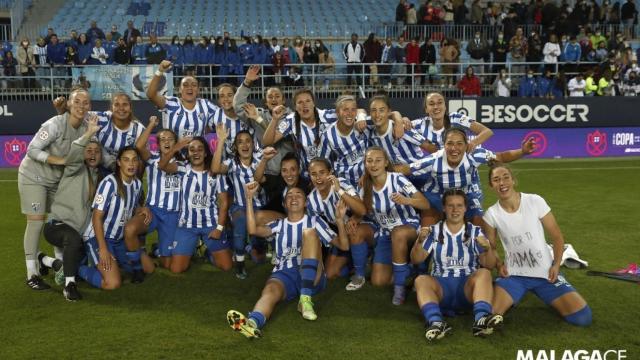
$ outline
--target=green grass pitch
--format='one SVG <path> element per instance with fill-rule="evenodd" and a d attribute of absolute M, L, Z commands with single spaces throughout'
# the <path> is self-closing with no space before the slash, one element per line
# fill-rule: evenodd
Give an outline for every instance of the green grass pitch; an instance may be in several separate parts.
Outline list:
<path fill-rule="evenodd" d="M 66 302 L 55 284 L 50 291 L 36 292 L 26 287 L 22 240 L 25 221 L 19 210 L 16 171 L 0 171 L 0 197 L 2 204 L 0 220 L 0 309 L 2 316 L 0 359 L 223 359 L 227 358 L 298 359 L 334 359 L 516 359 L 517 349 L 575 350 L 627 349 L 628 359 L 640 359 L 640 285 L 597 277 L 587 277 L 584 270 L 563 270 L 567 278 L 587 300 L 593 309 L 594 321 L 591 327 L 584 329 L 569 325 L 532 295 L 506 315 L 504 330 L 486 339 L 473 338 L 471 334 L 472 316 L 461 316 L 451 319 L 454 335 L 437 344 L 426 344 L 422 318 L 412 292 L 404 305 L 397 307 L 391 304 L 392 289 L 373 288 L 369 285 L 354 294 L 344 291 L 345 279 L 331 282 L 328 289 L 314 299 L 319 319 L 313 323 L 303 320 L 292 303 L 280 304 L 266 326 L 263 339 L 251 341 L 231 331 L 225 320 L 226 310 L 235 309 L 245 312 L 252 308 L 271 269 L 269 265 L 255 266 L 249 262 L 249 279 L 238 281 L 232 273 L 223 273 L 199 262 L 183 275 L 174 275 L 161 269 L 137 286 L 125 280 L 121 289 L 111 292 L 92 289 L 85 283 L 79 283 L 84 300 L 76 303 Z M 640 158 L 584 160 L 526 160 L 514 164 L 519 191 L 541 194 L 554 211 L 566 239 L 590 265 L 590 269 L 609 271 L 640 261 Z M 486 171 L 482 171 L 486 207 L 495 202 L 495 196 L 486 186 Z M 40 248 L 52 252 L 43 239 Z"/>

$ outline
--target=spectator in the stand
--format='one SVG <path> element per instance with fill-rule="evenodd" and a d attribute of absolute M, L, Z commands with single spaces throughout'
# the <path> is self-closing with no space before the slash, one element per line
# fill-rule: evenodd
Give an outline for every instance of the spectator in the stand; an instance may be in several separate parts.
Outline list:
<path fill-rule="evenodd" d="M 638 13 L 635 6 L 635 0 L 627 0 L 622 6 L 620 15 L 623 26 L 624 24 L 625 36 L 629 39 L 633 39 L 634 35 L 634 23 Z"/>
<path fill-rule="evenodd" d="M 510 77 L 509 77 L 505 68 L 499 69 L 499 73 L 495 80 L 493 84 L 494 94 L 497 97 L 510 97 L 511 91 L 512 81 Z"/>
<path fill-rule="evenodd" d="M 450 25 L 454 24 L 454 6 L 451 0 L 445 0 L 443 4 L 443 10 L 445 14 L 443 19 L 445 23 L 445 25 Z"/>
<path fill-rule="evenodd" d="M 20 76 L 24 77 L 23 78 L 23 87 L 29 89 L 35 88 L 35 72 L 34 67 L 36 63 L 34 58 L 33 49 L 29 42 L 28 38 L 23 38 L 16 50 L 17 55 L 16 56 L 17 58 Z"/>
<path fill-rule="evenodd" d="M 113 41 L 117 44 L 118 40 L 122 37 L 122 35 L 117 29 L 117 25 L 112 25 L 110 33 L 105 34 L 107 39 L 108 37 L 108 35 L 111 34 L 112 40 Z"/>
<path fill-rule="evenodd" d="M 60 43 L 58 39 L 57 35 L 54 34 L 51 38 L 50 42 L 47 46 L 47 58 L 50 64 L 54 65 L 52 72 L 53 76 L 57 77 L 62 76 L 66 76 L 66 69 L 59 67 L 54 66 L 57 65 L 61 65 L 65 64 L 65 52 L 66 52 L 64 44 Z M 64 80 L 57 78 L 53 81 L 55 86 L 61 87 Z"/>
<path fill-rule="evenodd" d="M 509 49 L 509 45 L 504 36 L 504 32 L 500 31 L 495 39 L 494 39 L 492 48 L 493 56 L 493 60 L 494 64 L 492 72 L 496 73 L 505 68 L 505 64 L 507 60 L 507 53 Z"/>
<path fill-rule="evenodd" d="M 45 40 L 46 44 L 49 44 L 53 35 L 56 34 L 53 28 L 48 28 L 47 31 L 47 35 L 45 36 Z"/>
<path fill-rule="evenodd" d="M 595 96 L 598 90 L 598 85 L 595 79 L 594 80 L 594 75 L 593 70 L 590 69 L 586 71 L 585 85 L 585 96 Z"/>
<path fill-rule="evenodd" d="M 462 96 L 467 97 L 478 97 L 482 95 L 481 91 L 480 80 L 475 74 L 472 66 L 468 66 L 466 69 L 465 74 L 460 80 L 457 85 L 458 88 L 461 92 Z"/>
<path fill-rule="evenodd" d="M 71 30 L 70 34 L 69 39 L 65 41 L 65 48 L 69 46 L 71 46 L 77 49 L 79 38 L 78 34 L 76 30 Z M 48 41 L 47 44 L 49 43 Z"/>
<path fill-rule="evenodd" d="M 79 60 L 79 64 L 86 65 L 90 63 L 91 53 L 92 55 L 93 46 L 91 42 L 89 42 L 88 38 L 85 33 L 80 34 L 77 46 L 77 51 Z"/>
<path fill-rule="evenodd" d="M 16 77 L 16 67 L 18 64 L 17 60 L 14 57 L 12 51 L 7 51 L 2 59 L 1 63 L 3 67 L 3 75 L 6 77 Z M 7 82 L 3 79 L 3 88 L 13 87 L 17 79 L 10 79 L 8 83 L 12 85 L 4 85 Z"/>
<path fill-rule="evenodd" d="M 396 48 L 392 41 L 391 37 L 387 37 L 384 45 L 381 52 L 379 71 L 381 78 L 381 83 L 391 89 L 392 83 L 392 78 L 391 74 L 392 66 L 391 64 L 395 62 L 396 54 Z"/>
<path fill-rule="evenodd" d="M 634 58 L 631 62 L 631 64 L 625 69 L 624 76 L 624 80 L 629 79 L 630 76 L 633 71 L 636 75 L 640 74 L 640 67 L 638 66 L 638 62 L 637 58 Z"/>
<path fill-rule="evenodd" d="M 294 49 L 290 46 L 288 37 L 283 40 L 283 45 L 281 46 L 281 50 L 280 50 L 284 59 L 286 63 L 290 64 L 294 64 L 299 62 L 298 59 L 297 54 Z"/>
<path fill-rule="evenodd" d="M 483 10 L 479 0 L 474 0 L 472 1 L 471 10 L 471 15 L 470 19 L 472 24 L 479 25 L 483 24 Z"/>
<path fill-rule="evenodd" d="M 511 62 L 517 64 L 525 61 L 528 51 L 527 39 L 523 36 L 523 28 L 518 26 L 515 36 L 510 39 L 509 46 L 509 51 L 511 55 Z M 524 71 L 524 65 L 512 65 L 512 72 L 518 74 Z"/>
<path fill-rule="evenodd" d="M 278 39 L 276 37 L 272 37 L 270 45 L 271 50 L 274 55 L 276 53 L 281 51 L 281 47 L 278 43 Z"/>
<path fill-rule="evenodd" d="M 107 64 L 113 64 L 115 60 L 115 53 L 118 46 L 117 41 L 115 41 L 114 42 L 112 33 L 108 33 L 107 32 L 105 41 L 103 42 L 103 46 L 106 52 L 107 56 Z"/>
<path fill-rule="evenodd" d="M 376 65 L 369 65 L 365 66 L 368 78 L 365 83 L 373 85 L 374 77 L 370 74 L 376 74 L 379 70 L 377 63 L 380 61 L 381 53 L 382 50 L 379 41 L 375 37 L 374 33 L 370 33 L 367 39 L 363 44 L 365 54 L 363 59 L 363 63 L 374 64 Z"/>
<path fill-rule="evenodd" d="M 191 36 L 190 35 L 186 35 L 182 45 L 183 45 L 183 52 L 185 68 L 185 74 L 193 74 L 195 67 L 196 63 L 195 54 L 195 45 Z"/>
<path fill-rule="evenodd" d="M 198 44 L 195 48 L 195 59 L 197 67 L 197 76 L 205 76 L 208 74 L 209 66 L 208 67 L 209 61 L 209 57 L 208 57 L 210 42 L 206 36 L 202 36 Z"/>
<path fill-rule="evenodd" d="M 311 44 L 310 40 L 306 40 L 304 41 L 303 50 L 303 62 L 306 64 L 317 64 L 318 62 L 318 55 L 315 51 Z M 311 72 L 311 68 L 309 66 L 308 70 L 309 74 Z"/>
<path fill-rule="evenodd" d="M 49 73 L 47 55 L 47 45 L 45 42 L 43 37 L 39 37 L 36 43 L 33 48 L 34 58 L 36 66 L 35 72 L 38 77 L 38 81 L 42 91 L 46 91 L 49 85 L 49 81 L 46 76 L 50 74 Z"/>
<path fill-rule="evenodd" d="M 544 57 L 545 69 L 550 70 L 556 71 L 556 65 L 558 62 L 558 58 L 561 54 L 561 51 L 556 34 L 551 34 L 548 42 L 544 46 L 543 53 Z"/>
<path fill-rule="evenodd" d="M 411 74 L 411 76 L 415 76 L 421 72 L 419 62 L 420 64 L 420 47 L 418 43 L 420 38 L 414 37 L 410 42 L 405 48 L 406 54 L 406 62 L 407 66 L 406 70 L 407 74 Z"/>
<path fill-rule="evenodd" d="M 145 55 L 148 64 L 160 64 L 160 62 L 166 59 L 166 52 L 163 46 L 159 43 L 156 35 L 151 33 L 150 38 L 150 43 L 146 46 Z"/>
<path fill-rule="evenodd" d="M 603 73 L 598 82 L 597 86 L 597 90 L 596 92 L 598 96 L 615 96 L 614 88 L 612 79 L 612 75 L 611 71 L 607 69 Z"/>
<path fill-rule="evenodd" d="M 474 65 L 474 72 L 478 74 L 482 74 L 484 72 L 483 69 L 484 58 L 488 55 L 489 51 L 489 46 L 487 41 L 482 36 L 481 31 L 475 31 L 474 38 L 469 41 L 467 45 L 467 51 L 470 57 L 470 62 L 473 64 L 481 64 L 479 65 Z"/>
<path fill-rule="evenodd" d="M 268 59 L 267 50 L 265 45 L 264 40 L 261 35 L 256 35 L 253 40 L 254 41 L 253 46 L 253 64 L 266 64 Z"/>
<path fill-rule="evenodd" d="M 278 86 L 282 85 L 282 75 L 286 72 L 285 68 L 287 65 L 286 59 L 283 56 L 281 51 L 275 53 L 272 63 L 273 67 L 274 79 L 274 83 Z"/>
<path fill-rule="evenodd" d="M 145 47 L 142 36 L 138 36 L 131 44 L 131 64 L 145 64 L 147 63 L 145 55 L 146 54 Z"/>
<path fill-rule="evenodd" d="M 424 86 L 426 83 L 426 77 L 428 76 L 430 86 L 433 85 L 433 77 L 437 74 L 436 59 L 436 51 L 435 46 L 429 37 L 426 42 L 420 47 L 420 63 L 424 74 L 421 82 Z"/>
<path fill-rule="evenodd" d="M 590 41 L 593 48 L 596 49 L 598 48 L 600 43 L 602 42 L 607 43 L 607 38 L 603 35 L 601 29 L 597 29 L 590 37 Z"/>
<path fill-rule="evenodd" d="M 543 58 L 543 49 L 544 45 L 540 37 L 539 33 L 535 30 L 533 30 L 527 42 L 528 46 L 528 49 L 526 57 L 526 62 L 542 62 Z M 534 66 L 536 71 L 540 71 L 539 66 L 537 65 L 528 65 L 530 66 Z"/>
<path fill-rule="evenodd" d="M 610 11 L 609 14 L 608 24 L 616 25 L 620 24 L 620 20 L 621 6 L 619 1 L 616 1 L 613 6 L 612 6 Z"/>
<path fill-rule="evenodd" d="M 576 36 L 572 35 L 569 42 L 566 45 L 563 51 L 563 56 L 565 63 L 565 70 L 568 72 L 574 72 L 578 70 L 578 65 L 581 58 L 582 52 L 581 46 L 578 44 Z"/>
<path fill-rule="evenodd" d="M 254 63 L 253 59 L 254 55 L 253 51 L 253 47 L 251 43 L 251 38 L 248 36 L 244 36 L 244 43 L 239 46 L 238 49 L 239 55 L 244 66 L 244 67 L 248 69 L 248 66 Z"/>
<path fill-rule="evenodd" d="M 409 8 L 406 11 L 406 25 L 416 25 L 418 21 L 417 20 L 417 12 L 414 4 L 409 4 Z"/>
<path fill-rule="evenodd" d="M 566 97 L 567 91 L 567 84 L 565 75 L 563 70 L 560 70 L 557 75 L 556 75 L 551 88 L 551 95 L 550 93 L 552 99 L 561 99 Z"/>
<path fill-rule="evenodd" d="M 395 21 L 398 23 L 403 23 L 403 25 L 406 21 L 406 7 L 405 9 L 406 0 L 400 0 L 397 6 L 396 5 L 395 17 Z"/>
<path fill-rule="evenodd" d="M 98 39 L 96 39 L 94 47 L 92 48 L 92 52 L 90 56 L 90 59 L 89 64 L 104 65 L 107 63 L 107 58 L 108 56 L 105 49 L 103 48 L 102 44 L 102 40 Z"/>
<path fill-rule="evenodd" d="M 396 64 L 392 70 L 392 73 L 397 75 L 397 85 L 404 85 L 406 78 L 405 73 L 406 75 L 406 66 L 404 65 L 406 62 L 406 52 L 405 47 L 406 47 L 404 35 L 400 35 L 398 38 L 398 43 L 396 47 L 395 56 L 395 62 Z"/>
<path fill-rule="evenodd" d="M 129 20 L 127 23 L 127 28 L 124 33 L 123 36 L 128 47 L 131 49 L 134 44 L 135 44 L 137 40 L 141 35 L 140 31 L 136 28 L 135 29 L 133 21 Z"/>
<path fill-rule="evenodd" d="M 538 86 L 536 78 L 534 77 L 534 73 L 533 69 L 528 69 L 526 75 L 520 79 L 518 91 L 518 97 L 538 97 Z"/>
<path fill-rule="evenodd" d="M 598 45 L 597 49 L 595 51 L 595 61 L 600 62 L 602 62 L 606 60 L 608 56 L 609 52 L 607 48 L 606 47 L 606 43 L 601 41 Z"/>
<path fill-rule="evenodd" d="M 114 60 L 116 64 L 125 65 L 130 63 L 131 59 L 129 49 L 125 42 L 124 37 L 121 37 L 118 41 L 118 46 L 116 49 L 114 56 Z"/>
<path fill-rule="evenodd" d="M 504 37 L 508 43 L 511 39 L 511 38 L 515 36 L 518 27 L 520 23 L 519 18 L 514 8 L 512 8 L 509 12 L 507 16 L 503 21 L 503 25 Z"/>
<path fill-rule="evenodd" d="M 228 42 L 226 42 L 222 36 L 218 36 L 215 40 L 214 51 L 213 64 L 215 64 L 214 70 L 214 74 L 219 76 L 219 78 L 213 78 L 213 85 L 217 86 L 220 84 L 227 82 L 226 76 L 228 76 L 230 70 L 228 66 L 224 66 L 227 60 L 226 59 L 228 52 Z"/>
<path fill-rule="evenodd" d="M 323 84 L 323 89 L 327 90 L 330 83 L 330 79 L 331 75 L 335 73 L 335 60 L 328 49 L 321 44 L 323 46 L 319 47 L 324 50 L 322 50 L 319 55 L 319 64 L 322 65 L 319 70 L 321 74 L 325 75 L 319 79 Z"/>
<path fill-rule="evenodd" d="M 524 4 L 522 0 L 516 0 L 516 2 L 512 4 L 512 10 L 514 15 L 517 15 L 514 19 L 517 23 L 521 24 L 522 23 L 526 23 L 527 10 L 527 6 Z M 511 34 L 512 35 L 516 34 L 515 33 L 515 32 Z"/>
<path fill-rule="evenodd" d="M 66 47 L 65 60 L 65 64 L 68 65 L 73 66 L 81 64 L 79 58 L 78 54 L 76 50 L 73 46 L 68 46 Z"/>
<path fill-rule="evenodd" d="M 546 69 L 543 76 L 538 77 L 537 82 L 537 96 L 545 98 L 552 98 L 552 88 L 554 84 L 554 80 L 553 73 L 551 69 Z"/>
<path fill-rule="evenodd" d="M 347 68 L 347 86 L 351 86 L 351 74 L 356 74 L 356 83 L 359 83 L 357 76 L 360 75 L 361 65 L 365 55 L 365 51 L 362 45 L 358 41 L 358 36 L 355 32 L 351 36 L 351 41 L 344 46 L 343 51 L 343 55 L 346 62 L 348 63 Z"/>
<path fill-rule="evenodd" d="M 640 77 L 639 79 L 636 71 L 631 71 L 623 82 L 622 93 L 625 96 L 636 96 L 640 95 Z"/>
<path fill-rule="evenodd" d="M 296 36 L 294 40 L 293 49 L 296 53 L 297 63 L 303 63 L 303 53 L 304 43 L 303 39 L 299 36 Z"/>
<path fill-rule="evenodd" d="M 553 26 L 560 14 L 560 10 L 556 5 L 554 0 L 546 0 L 542 9 L 542 15 L 541 24 L 544 30 L 546 30 Z"/>
<path fill-rule="evenodd" d="M 468 8 L 466 6 L 464 1 L 460 1 L 456 3 L 454 3 L 454 23 L 456 24 L 460 24 L 460 25 L 468 23 L 467 19 L 467 15 L 469 12 Z"/>
<path fill-rule="evenodd" d="M 183 48 L 178 35 L 174 35 L 167 49 L 167 60 L 171 61 L 173 65 L 174 69 L 174 74 L 178 75 L 182 75 L 182 68 L 184 64 L 184 57 Z"/>
<path fill-rule="evenodd" d="M 456 41 L 450 38 L 446 38 L 441 42 L 440 55 L 441 62 L 447 64 L 441 66 L 442 72 L 444 76 L 443 86 L 452 86 L 456 83 L 456 79 L 454 74 L 456 74 L 458 70 L 458 65 L 460 52 L 459 52 Z"/>
<path fill-rule="evenodd" d="M 106 38 L 105 34 L 101 28 L 97 27 L 97 22 L 93 19 L 90 24 L 90 28 L 87 30 L 86 35 L 89 42 L 93 44 L 97 39 L 103 40 Z"/>
<path fill-rule="evenodd" d="M 243 64 L 239 53 L 239 49 L 236 43 L 235 39 L 229 39 L 229 47 L 227 52 L 226 61 L 226 66 L 228 66 L 228 75 L 233 77 L 232 79 L 228 79 L 230 83 L 236 85 L 240 83 L 244 74 Z"/>

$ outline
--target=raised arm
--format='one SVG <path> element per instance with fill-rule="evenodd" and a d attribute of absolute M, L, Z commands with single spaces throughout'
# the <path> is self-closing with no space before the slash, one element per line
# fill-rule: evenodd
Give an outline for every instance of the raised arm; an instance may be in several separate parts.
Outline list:
<path fill-rule="evenodd" d="M 424 244 L 425 240 L 429 237 L 431 230 L 430 226 L 424 226 L 419 229 L 417 238 L 412 247 L 410 254 L 410 259 L 413 264 L 419 264 L 425 261 L 429 255 L 429 252 L 424 249 Z"/>
<path fill-rule="evenodd" d="M 526 155 L 528 155 L 534 152 L 536 148 L 535 142 L 533 138 L 530 138 L 522 142 L 522 147 L 519 149 L 510 150 L 502 152 L 496 153 L 496 158 L 499 162 L 506 163 L 514 161 L 521 158 Z"/>
<path fill-rule="evenodd" d="M 84 149 L 91 139 L 100 129 L 98 122 L 97 116 L 94 114 L 87 119 L 87 129 L 83 135 L 72 143 L 70 150 L 65 159 L 65 163 L 64 176 L 70 176 L 75 174 L 84 167 Z"/>
<path fill-rule="evenodd" d="M 286 109 L 282 104 L 273 109 L 273 114 L 272 119 L 265 131 L 263 138 L 263 146 L 271 146 L 281 140 L 284 136 L 277 128 L 280 123 L 285 115 Z"/>
<path fill-rule="evenodd" d="M 266 238 L 272 234 L 271 228 L 267 226 L 263 225 L 257 225 L 254 211 L 253 206 L 253 198 L 255 194 L 260 188 L 258 183 L 254 181 L 249 183 L 244 186 L 245 190 L 246 202 L 246 210 L 247 230 L 250 235 Z"/>
<path fill-rule="evenodd" d="M 341 199 L 336 206 L 336 225 L 338 229 L 338 235 L 332 242 L 337 248 L 343 251 L 349 251 L 349 240 L 347 231 L 344 219 L 345 219 L 346 215 L 347 205 L 345 201 Z"/>
<path fill-rule="evenodd" d="M 470 129 L 476 136 L 475 138 L 469 141 L 467 148 L 469 152 L 486 141 L 493 136 L 493 131 L 484 125 L 477 121 L 473 121 L 470 125 Z"/>
<path fill-rule="evenodd" d="M 148 125 L 137 140 L 135 144 L 136 148 L 138 151 L 142 160 L 146 162 L 151 156 L 151 153 L 147 147 L 148 140 L 154 128 L 158 125 L 159 121 L 157 116 L 150 116 Z"/>
<path fill-rule="evenodd" d="M 247 104 L 247 99 L 250 93 L 251 84 L 259 78 L 260 66 L 258 65 L 251 65 L 247 72 L 244 80 L 236 92 L 233 99 L 233 106 L 238 116 L 244 116 L 244 105 Z"/>
<path fill-rule="evenodd" d="M 264 175 L 265 170 L 268 162 L 269 161 L 276 156 L 278 152 L 274 147 L 268 147 L 263 150 L 263 155 L 255 170 L 254 175 L 254 180 L 259 183 L 263 183 L 266 181 L 266 177 Z"/>
<path fill-rule="evenodd" d="M 222 155 L 225 150 L 225 142 L 228 136 L 226 129 L 223 123 L 216 126 L 216 133 L 218 138 L 216 148 L 214 152 L 213 159 L 211 163 L 211 171 L 215 174 L 219 174 L 224 175 L 228 172 L 228 167 L 222 163 Z"/>
<path fill-rule="evenodd" d="M 171 69 L 172 63 L 167 60 L 163 60 L 159 65 L 157 70 L 152 79 L 146 91 L 147 98 L 151 100 L 155 104 L 157 108 L 162 109 L 166 106 L 166 101 L 164 97 L 158 93 L 159 87 L 160 82 L 165 73 Z"/>
<path fill-rule="evenodd" d="M 341 185 L 338 178 L 334 176 L 331 176 L 327 179 L 332 182 L 333 189 L 340 197 L 341 201 L 343 201 L 353 213 L 355 215 L 361 217 L 366 214 L 366 208 L 363 202 L 357 195 L 353 195 L 347 192 Z"/>

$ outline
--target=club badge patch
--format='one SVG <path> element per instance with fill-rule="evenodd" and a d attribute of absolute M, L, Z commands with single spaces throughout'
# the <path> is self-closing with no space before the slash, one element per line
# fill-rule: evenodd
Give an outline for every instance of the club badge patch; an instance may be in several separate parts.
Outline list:
<path fill-rule="evenodd" d="M 95 198 L 95 203 L 98 204 L 102 204 L 104 202 L 104 198 L 103 195 L 99 194 L 97 194 Z"/>
<path fill-rule="evenodd" d="M 41 204 L 42 203 L 36 202 L 35 203 L 31 203 L 31 206 L 34 212 L 38 212 L 40 208 Z"/>
<path fill-rule="evenodd" d="M 48 132 L 46 130 L 42 130 L 38 135 L 39 139 L 43 141 L 47 140 L 49 136 Z"/>

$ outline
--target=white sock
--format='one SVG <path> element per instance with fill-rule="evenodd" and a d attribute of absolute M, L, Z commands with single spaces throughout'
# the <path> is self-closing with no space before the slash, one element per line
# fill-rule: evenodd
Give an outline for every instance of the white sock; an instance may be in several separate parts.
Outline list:
<path fill-rule="evenodd" d="M 45 256 L 42 257 L 42 262 L 46 267 L 51 268 L 53 267 L 53 264 L 56 259 L 45 255 Z"/>
<path fill-rule="evenodd" d="M 71 277 L 65 277 L 65 286 L 69 285 L 71 283 L 75 283 L 75 277 L 73 276 L 69 276 Z"/>
<path fill-rule="evenodd" d="M 26 260 L 27 274 L 27 279 L 29 279 L 33 276 L 39 276 L 38 265 L 38 261 L 36 260 Z"/>
<path fill-rule="evenodd" d="M 62 262 L 63 258 L 63 248 L 58 247 L 54 246 L 54 250 L 55 258 L 61 260 Z"/>

